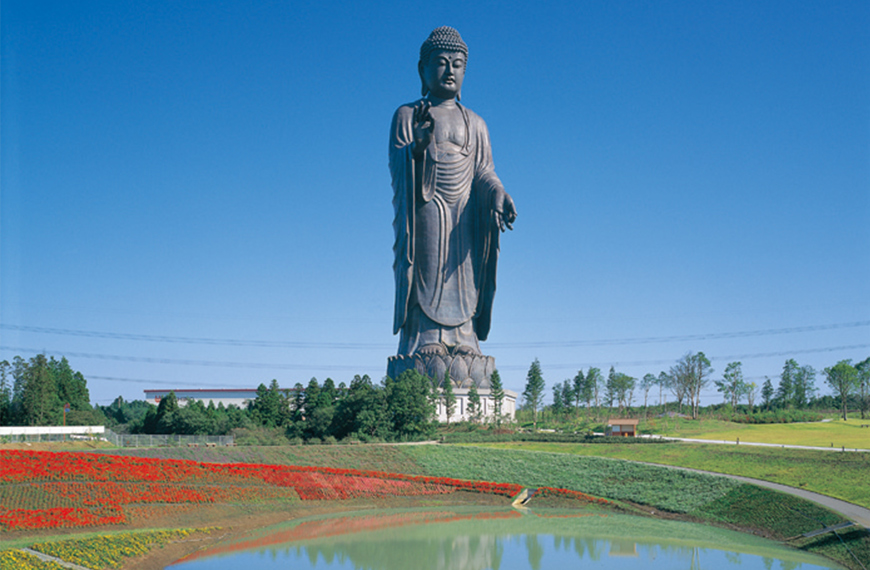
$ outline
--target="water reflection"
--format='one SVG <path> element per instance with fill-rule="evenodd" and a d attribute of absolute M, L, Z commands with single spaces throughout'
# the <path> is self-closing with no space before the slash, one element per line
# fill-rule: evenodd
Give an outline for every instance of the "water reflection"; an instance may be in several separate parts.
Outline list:
<path fill-rule="evenodd" d="M 691 570 L 737 567 L 746 570 L 840 568 L 822 559 L 756 537 L 700 525 L 619 515 L 550 511 L 519 512 L 514 510 L 461 508 L 418 511 L 393 511 L 311 519 L 268 529 L 210 549 L 169 567 L 175 570 L 218 570 L 238 567 L 377 570 L 406 570 L 416 568 L 439 570 L 502 570 L 588 567 L 650 570 L 675 568 Z"/>

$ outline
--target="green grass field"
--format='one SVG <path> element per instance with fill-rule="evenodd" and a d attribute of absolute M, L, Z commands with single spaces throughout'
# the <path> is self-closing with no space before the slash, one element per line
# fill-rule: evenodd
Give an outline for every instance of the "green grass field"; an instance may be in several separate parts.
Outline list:
<path fill-rule="evenodd" d="M 821 447 L 870 449 L 870 427 L 862 428 L 862 424 L 870 426 L 870 419 L 864 420 L 850 418 L 848 421 L 836 420 L 825 422 L 782 424 L 743 424 L 713 420 L 694 420 L 668 418 L 646 420 L 641 426 L 645 432 L 660 434 L 665 436 L 730 441 L 752 442 Z"/>
<path fill-rule="evenodd" d="M 864 453 L 769 448 L 765 447 L 713 445 L 678 443 L 648 445 L 614 444 L 610 445 L 519 442 L 518 443 L 478 444 L 496 448 L 563 453 L 578 455 L 606 457 L 685 467 L 754 478 L 779 483 L 827 495 L 870 508 L 870 454 Z"/>

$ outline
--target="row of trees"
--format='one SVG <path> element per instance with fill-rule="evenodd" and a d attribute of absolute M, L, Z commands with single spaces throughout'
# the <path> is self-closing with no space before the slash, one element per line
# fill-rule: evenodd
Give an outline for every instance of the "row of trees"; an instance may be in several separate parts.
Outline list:
<path fill-rule="evenodd" d="M 262 383 L 258 388 L 256 398 L 244 409 L 191 401 L 181 407 L 173 393 L 164 398 L 157 407 L 151 406 L 141 419 L 130 425 L 130 431 L 143 433 L 222 434 L 236 428 L 258 427 L 281 430 L 288 439 L 300 438 L 310 441 L 352 438 L 364 441 L 412 439 L 431 435 L 434 431 L 436 402 L 445 396 L 428 378 L 410 369 L 395 379 L 385 378 L 381 384 L 376 384 L 367 376 L 355 376 L 348 387 L 343 382 L 337 386 L 329 377 L 321 385 L 315 377 L 305 386 L 298 382 L 292 389 L 281 388 L 275 379 L 268 387 Z"/>
<path fill-rule="evenodd" d="M 73 370 L 65 357 L 58 360 L 39 354 L 28 360 L 16 356 L 10 364 L 7 360 L 0 361 L 0 425 L 91 425 L 103 423 L 101 415 L 92 408 L 86 381 L 81 373 Z"/>
<path fill-rule="evenodd" d="M 282 430 L 288 438 L 318 439 L 355 437 L 361 439 L 405 439 L 430 434 L 434 429 L 436 404 L 440 401 L 446 408 L 448 423 L 455 413 L 456 399 L 449 376 L 444 378 L 442 390 L 430 379 L 414 371 L 407 372 L 396 379 L 386 378 L 377 385 L 367 376 L 355 376 L 348 387 L 343 382 L 337 386 L 329 377 L 321 384 L 314 378 L 305 386 L 298 382 L 292 389 L 282 389 L 274 379 L 268 387 L 261 383 L 256 396 L 246 408 L 194 401 L 179 403 L 174 394 L 169 394 L 156 407 L 142 400 L 126 401 L 120 396 L 108 406 L 91 406 L 86 380 L 82 374 L 73 370 L 66 359 L 56 360 L 40 354 L 27 361 L 20 357 L 0 362 L 0 425 L 105 425 L 133 433 L 160 434 L 226 434 L 235 429 L 265 428 Z M 494 371 L 490 396 L 493 400 L 496 418 L 501 418 L 504 391 L 498 373 Z M 467 416 L 473 421 L 482 421 L 481 397 L 475 389 L 470 389 L 468 399 Z"/>
<path fill-rule="evenodd" d="M 660 400 L 665 389 L 672 391 L 676 397 L 681 408 L 686 401 L 691 407 L 693 417 L 697 417 L 702 389 L 708 384 L 712 369 L 710 362 L 703 352 L 686 354 L 668 373 L 662 372 L 657 376 L 648 373 L 640 381 L 611 367 L 607 376 L 603 376 L 599 368 L 591 367 L 585 373 L 581 369 L 573 378 L 554 385 L 552 410 L 557 416 L 578 415 L 582 403 L 587 413 L 594 408 L 596 412 L 605 406 L 612 412 L 615 404 L 620 414 L 633 405 L 635 391 L 639 389 L 643 395 L 645 408 L 647 407 L 650 391 L 658 385 L 660 392 Z M 543 406 L 545 384 L 542 376 L 540 362 L 536 358 L 529 370 L 523 397 L 523 407 L 533 412 L 534 419 L 533 423 L 536 428 L 538 412 Z"/>
<path fill-rule="evenodd" d="M 726 366 L 721 379 L 713 379 L 713 369 L 709 360 L 703 352 L 689 352 L 681 358 L 667 371 L 645 375 L 640 380 L 610 368 L 608 375 L 604 377 L 598 368 L 590 367 L 585 374 L 581 369 L 573 378 L 553 385 L 551 411 L 558 417 L 579 416 L 581 407 L 585 407 L 587 416 L 593 408 L 597 414 L 605 406 L 611 414 L 616 406 L 619 415 L 632 406 L 636 390 L 643 394 L 643 408 L 648 408 L 650 392 L 658 388 L 659 406 L 665 403 L 664 392 L 672 393 L 681 412 L 684 404 L 690 407 L 692 417 L 698 419 L 701 394 L 712 383 L 723 396 L 724 402 L 734 408 L 745 401 L 750 414 L 758 403 L 766 410 L 779 409 L 807 409 L 819 393 L 815 385 L 816 372 L 812 366 L 800 366 L 793 358 L 786 361 L 777 386 L 768 377 L 761 387 L 744 379 L 741 361 L 731 362 Z M 863 419 L 870 409 L 870 357 L 854 366 L 848 359 L 822 371 L 828 384 L 838 399 L 845 419 L 848 402 L 855 401 Z M 539 360 L 535 359 L 528 372 L 523 397 L 523 408 L 532 412 L 533 424 L 537 428 L 538 413 L 544 406 L 545 385 Z"/>
<path fill-rule="evenodd" d="M 493 411 L 490 417 L 497 426 L 501 425 L 503 418 L 502 410 L 505 395 L 503 385 L 498 371 L 494 370 L 490 379 L 490 390 L 489 395 L 493 403 Z M 449 424 L 456 411 L 457 398 L 453 390 L 453 384 L 447 371 L 441 385 L 439 397 L 445 408 L 446 422 Z M 484 410 L 481 398 L 476 386 L 472 384 L 469 388 L 467 396 L 467 416 L 472 423 L 479 423 L 483 421 L 483 414 Z"/>
<path fill-rule="evenodd" d="M 355 437 L 363 439 L 401 439 L 431 433 L 437 401 L 445 406 L 448 423 L 455 413 L 456 400 L 449 377 L 445 378 L 440 391 L 431 379 L 412 371 L 395 380 L 387 378 L 378 386 L 367 376 L 355 376 L 349 387 L 328 379 L 321 385 L 313 378 L 306 387 L 299 383 L 292 389 L 282 389 L 274 379 L 269 387 L 261 384 L 256 397 L 246 409 L 194 402 L 181 407 L 172 395 L 156 407 L 141 401 L 126 402 L 120 397 L 109 406 L 91 406 L 85 377 L 71 368 L 65 357 L 58 360 L 40 354 L 28 360 L 16 356 L 11 363 L 0 360 L 0 425 L 74 425 L 125 424 L 130 431 L 144 433 L 223 434 L 237 428 L 263 427 L 284 429 L 288 437 L 315 439 Z M 637 390 L 643 395 L 643 409 L 647 408 L 651 391 L 658 389 L 659 405 L 664 405 L 666 391 L 672 393 L 680 410 L 687 404 L 694 418 L 698 417 L 701 392 L 713 382 L 726 403 L 734 409 L 745 400 L 751 413 L 758 400 L 764 409 L 804 409 L 816 403 L 816 370 L 787 359 L 776 387 L 768 377 L 761 387 L 744 379 L 741 362 L 729 362 L 720 379 L 712 380 L 713 368 L 703 352 L 689 353 L 668 370 L 655 375 L 647 374 L 639 380 L 611 368 L 606 377 L 595 366 L 553 386 L 552 412 L 559 417 L 579 416 L 581 407 L 598 415 L 603 407 L 621 414 L 633 405 Z M 870 357 L 855 365 L 846 359 L 822 371 L 845 419 L 850 404 L 859 408 L 863 419 L 870 410 Z M 536 358 L 528 370 L 522 405 L 531 412 L 537 428 L 538 412 L 544 408 L 545 384 L 540 363 Z M 473 421 L 481 421 L 480 395 L 473 389 L 469 394 L 468 417 Z M 492 392 L 498 420 L 504 393 L 497 371 L 492 377 Z"/>

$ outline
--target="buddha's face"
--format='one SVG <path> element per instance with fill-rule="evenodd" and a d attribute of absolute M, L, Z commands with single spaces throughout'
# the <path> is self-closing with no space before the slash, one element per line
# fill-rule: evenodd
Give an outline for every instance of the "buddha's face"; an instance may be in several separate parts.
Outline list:
<path fill-rule="evenodd" d="M 428 62 L 421 63 L 420 74 L 432 95 L 441 99 L 453 99 L 460 93 L 465 71 L 466 57 L 462 52 L 442 50 L 435 50 L 430 54 Z"/>

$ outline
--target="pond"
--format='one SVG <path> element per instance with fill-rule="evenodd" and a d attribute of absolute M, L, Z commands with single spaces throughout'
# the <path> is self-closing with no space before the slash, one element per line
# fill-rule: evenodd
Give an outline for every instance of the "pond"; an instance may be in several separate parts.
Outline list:
<path fill-rule="evenodd" d="M 519 510 L 504 508 L 455 507 L 451 508 L 378 510 L 302 519 L 261 530 L 232 541 L 218 544 L 167 567 L 172 570 L 275 569 L 340 569 L 405 570 L 419 568 L 438 570 L 495 570 L 573 568 L 662 570 L 667 569 L 714 569 L 739 567 L 743 570 L 842 568 L 832 562 L 750 535 L 697 524 L 602 513 L 549 509 Z"/>

